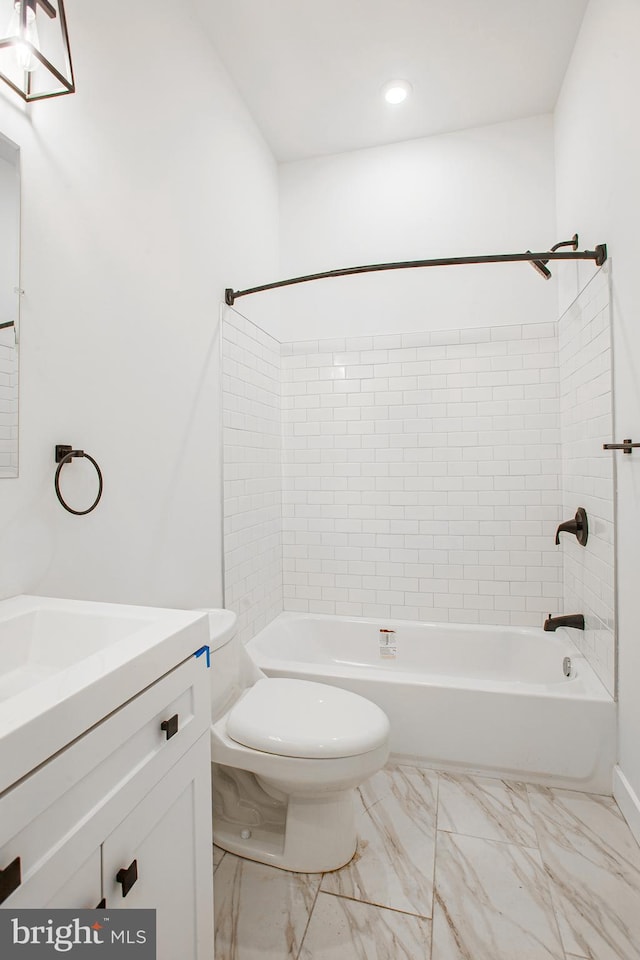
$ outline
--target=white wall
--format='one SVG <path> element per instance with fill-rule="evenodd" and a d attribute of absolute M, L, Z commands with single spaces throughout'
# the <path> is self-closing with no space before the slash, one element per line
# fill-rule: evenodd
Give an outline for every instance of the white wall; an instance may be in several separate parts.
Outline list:
<path fill-rule="evenodd" d="M 277 179 L 272 157 L 187 5 L 161 0 L 100 4 L 69 0 L 67 10 L 78 93 L 26 108 L 4 85 L 0 85 L 0 130 L 21 146 L 23 182 L 23 308 L 21 366 L 21 477 L 3 481 L 0 502 L 0 596 L 23 591 L 184 607 L 221 603 L 221 556 L 218 328 L 220 299 L 226 286 L 247 275 L 274 273 L 276 263 Z M 53 447 L 59 441 L 85 448 L 103 466 L 105 494 L 97 510 L 83 519 L 66 514 L 55 500 Z M 96 487 L 87 463 L 65 467 L 64 485 L 74 502 L 88 504 Z M 86 474 L 86 489 L 74 489 L 73 477 Z"/>
<path fill-rule="evenodd" d="M 640 441 L 640 377 L 637 372 L 640 355 L 640 236 L 636 217 L 640 206 L 640 128 L 637 123 L 640 64 L 637 41 L 640 34 L 640 5 L 634 0 L 590 0 L 556 112 L 556 143 L 559 234 L 578 228 L 587 243 L 608 242 L 612 260 L 612 307 L 614 374 L 614 412 L 616 440 L 630 437 Z M 617 569 L 619 609 L 619 764 L 634 793 L 640 797 L 640 753 L 637 748 L 640 731 L 640 630 L 638 614 L 638 585 L 640 581 L 640 550 L 637 545 L 640 528 L 640 457 L 617 454 Z M 564 303 L 576 295 L 582 273 L 574 267 L 562 270 Z"/>
<path fill-rule="evenodd" d="M 548 249 L 556 238 L 552 117 L 544 116 L 349 153 L 286 164 L 280 167 L 281 211 L 281 278 L 367 263 Z M 556 283 L 543 281 L 526 263 L 408 270 L 329 280 L 289 288 L 281 292 L 282 320 L 273 333 L 283 341 L 521 323 L 557 320 Z M 241 287 L 279 278 L 245 270 Z M 268 300 L 273 294 L 251 296 L 250 300 Z M 570 237 L 578 225 L 567 230 Z"/>

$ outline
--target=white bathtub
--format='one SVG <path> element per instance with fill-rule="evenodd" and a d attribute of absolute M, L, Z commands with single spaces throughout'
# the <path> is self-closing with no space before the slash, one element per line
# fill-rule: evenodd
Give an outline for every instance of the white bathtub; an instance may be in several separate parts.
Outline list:
<path fill-rule="evenodd" d="M 256 663 L 267 675 L 312 679 L 349 689 L 374 701 L 388 714 L 391 724 L 391 749 L 394 756 L 449 770 L 463 770 L 610 795 L 615 754 L 616 705 L 564 629 L 551 633 L 529 628 L 422 623 L 283 613 L 247 644 Z M 379 643 L 385 635 L 398 646 L 395 658 L 387 658 Z M 571 676 L 564 676 L 563 659 L 571 657 Z M 381 629 L 394 630 L 395 634 L 380 634 Z"/>

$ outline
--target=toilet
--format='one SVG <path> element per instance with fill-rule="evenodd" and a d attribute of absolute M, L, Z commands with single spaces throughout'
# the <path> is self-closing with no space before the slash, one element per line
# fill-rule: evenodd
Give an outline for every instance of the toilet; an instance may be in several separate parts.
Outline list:
<path fill-rule="evenodd" d="M 217 622 L 211 641 L 212 720 L 211 731 L 214 842 L 223 849 L 240 856 L 291 871 L 315 873 L 336 870 L 352 859 L 357 844 L 354 803 L 355 788 L 385 765 L 389 752 L 389 720 L 380 707 L 353 693 L 325 684 L 286 678 L 269 678 L 258 669 L 236 634 L 236 615 L 226 610 L 221 630 L 221 611 L 210 612 Z"/>

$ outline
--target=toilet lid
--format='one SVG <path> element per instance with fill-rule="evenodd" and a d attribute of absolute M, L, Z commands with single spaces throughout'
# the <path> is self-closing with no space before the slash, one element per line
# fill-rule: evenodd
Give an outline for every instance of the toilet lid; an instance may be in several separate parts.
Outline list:
<path fill-rule="evenodd" d="M 373 750 L 386 741 L 389 731 L 389 722 L 385 713 L 376 705 L 357 694 L 324 684 L 303 680 L 279 678 L 265 678 L 257 681 L 228 714 L 226 729 L 228 736 L 236 742 L 257 750 L 282 756 L 305 758 L 333 758 L 353 756 Z"/>

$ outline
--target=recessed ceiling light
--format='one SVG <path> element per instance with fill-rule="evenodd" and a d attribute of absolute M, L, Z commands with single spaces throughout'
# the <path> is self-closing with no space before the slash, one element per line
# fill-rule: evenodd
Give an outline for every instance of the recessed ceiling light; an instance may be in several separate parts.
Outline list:
<path fill-rule="evenodd" d="M 410 83 L 405 80 L 392 80 L 385 84 L 383 88 L 383 94 L 387 103 L 394 104 L 402 103 L 408 96 L 411 92 L 412 88 Z"/>

